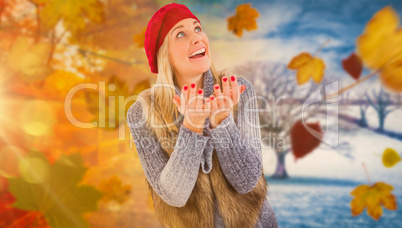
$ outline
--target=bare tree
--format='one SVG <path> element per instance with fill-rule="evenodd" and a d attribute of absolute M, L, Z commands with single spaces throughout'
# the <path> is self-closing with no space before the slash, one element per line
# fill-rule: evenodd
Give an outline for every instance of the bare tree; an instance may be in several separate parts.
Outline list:
<path fill-rule="evenodd" d="M 360 119 L 358 121 L 358 125 L 362 127 L 367 127 L 368 125 L 366 116 L 366 112 L 369 106 L 366 99 L 364 98 L 359 101 L 360 115 Z"/>
<path fill-rule="evenodd" d="M 260 112 L 260 121 L 262 126 L 261 130 L 262 138 L 269 138 L 270 146 L 275 152 L 277 156 L 277 166 L 273 178 L 282 179 L 289 178 L 285 166 L 285 156 L 291 151 L 290 136 L 291 129 L 295 122 L 301 119 L 303 103 L 312 92 L 318 89 L 318 85 L 311 81 L 302 86 L 298 86 L 295 77 L 295 72 L 287 69 L 286 65 L 277 63 L 263 62 L 251 62 L 237 67 L 233 71 L 237 74 L 245 77 L 254 85 L 258 99 L 259 108 L 268 111 L 264 112 Z M 318 105 L 303 111 L 304 121 L 315 115 L 319 106 Z"/>
<path fill-rule="evenodd" d="M 393 111 L 400 107 L 398 106 L 400 105 L 395 105 L 394 104 L 391 99 L 391 94 L 383 89 L 382 87 L 379 92 L 374 91 L 373 89 L 370 96 L 368 92 L 365 93 L 365 96 L 370 106 L 374 108 L 377 113 L 379 122 L 379 126 L 377 130 L 380 131 L 384 131 L 384 126 L 385 120 L 388 114 Z M 391 108 L 392 105 L 393 106 L 393 104 L 395 106 Z"/>

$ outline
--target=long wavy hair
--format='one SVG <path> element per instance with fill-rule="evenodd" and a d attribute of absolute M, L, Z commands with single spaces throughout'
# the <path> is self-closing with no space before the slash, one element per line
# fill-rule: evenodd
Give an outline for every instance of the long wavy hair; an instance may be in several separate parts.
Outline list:
<path fill-rule="evenodd" d="M 144 114 L 147 120 L 148 126 L 152 126 L 153 131 L 158 137 L 171 138 L 172 136 L 177 137 L 179 129 L 175 123 L 181 119 L 176 118 L 179 117 L 179 112 L 173 101 L 173 97 L 175 94 L 175 88 L 178 88 L 177 82 L 173 70 L 172 65 L 169 59 L 168 44 L 168 37 L 166 36 L 157 54 L 158 73 L 156 82 L 150 90 L 152 103 L 152 107 Z M 226 69 L 219 71 L 218 72 L 211 58 L 211 64 L 210 68 L 214 79 L 214 84 L 218 83 L 222 87 L 221 78 L 226 75 L 229 75 L 230 72 Z M 237 107 L 237 104 L 231 111 L 232 116 Z"/>

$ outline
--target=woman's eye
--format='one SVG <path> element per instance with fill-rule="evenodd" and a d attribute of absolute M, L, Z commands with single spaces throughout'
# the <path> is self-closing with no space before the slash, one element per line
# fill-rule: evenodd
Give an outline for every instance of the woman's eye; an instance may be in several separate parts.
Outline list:
<path fill-rule="evenodd" d="M 198 27 L 199 31 L 203 31 L 202 30 L 200 26 L 198 26 L 194 29 L 197 29 Z M 183 33 L 184 34 L 183 32 L 179 32 L 177 35 L 177 37 L 181 37 L 178 35 Z"/>

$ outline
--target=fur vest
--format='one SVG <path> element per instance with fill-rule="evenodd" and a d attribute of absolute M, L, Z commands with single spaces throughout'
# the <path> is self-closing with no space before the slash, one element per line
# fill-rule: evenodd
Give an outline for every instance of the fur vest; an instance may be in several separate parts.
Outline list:
<path fill-rule="evenodd" d="M 158 219 L 164 227 L 177 228 L 191 227 L 194 228 L 214 228 L 214 202 L 217 198 L 219 212 L 222 217 L 225 227 L 232 228 L 253 228 L 259 218 L 260 212 L 267 193 L 267 182 L 262 174 L 255 188 L 247 194 L 239 194 L 226 179 L 220 167 L 217 155 L 214 148 L 213 153 L 212 170 L 207 174 L 202 171 L 201 167 L 193 190 L 185 206 L 181 207 L 175 207 L 165 203 L 153 189 L 148 181 L 146 181 L 150 189 L 156 215 Z M 146 107 L 150 107 L 151 98 L 149 90 L 145 90 L 141 94 L 144 99 Z M 159 110 L 155 110 L 151 113 L 145 112 L 145 116 L 153 115 L 154 121 L 162 123 L 162 116 L 157 114 Z M 161 147 L 169 158 L 174 148 L 165 148 Z M 158 132 L 152 129 L 158 139 L 162 137 L 167 137 L 168 135 Z M 178 132 L 175 132 L 175 137 L 171 137 L 174 146 Z M 149 121 L 146 122 L 149 128 Z"/>

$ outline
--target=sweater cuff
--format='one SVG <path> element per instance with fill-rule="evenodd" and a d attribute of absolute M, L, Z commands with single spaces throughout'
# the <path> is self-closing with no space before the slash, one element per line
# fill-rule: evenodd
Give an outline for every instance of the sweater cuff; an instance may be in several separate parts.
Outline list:
<path fill-rule="evenodd" d="M 231 113 L 229 113 L 229 114 L 219 125 L 212 129 L 210 123 L 207 128 L 208 135 L 212 135 L 212 136 L 216 135 L 223 134 L 228 130 L 233 129 L 233 127 L 236 127 L 236 124 L 233 117 Z"/>

